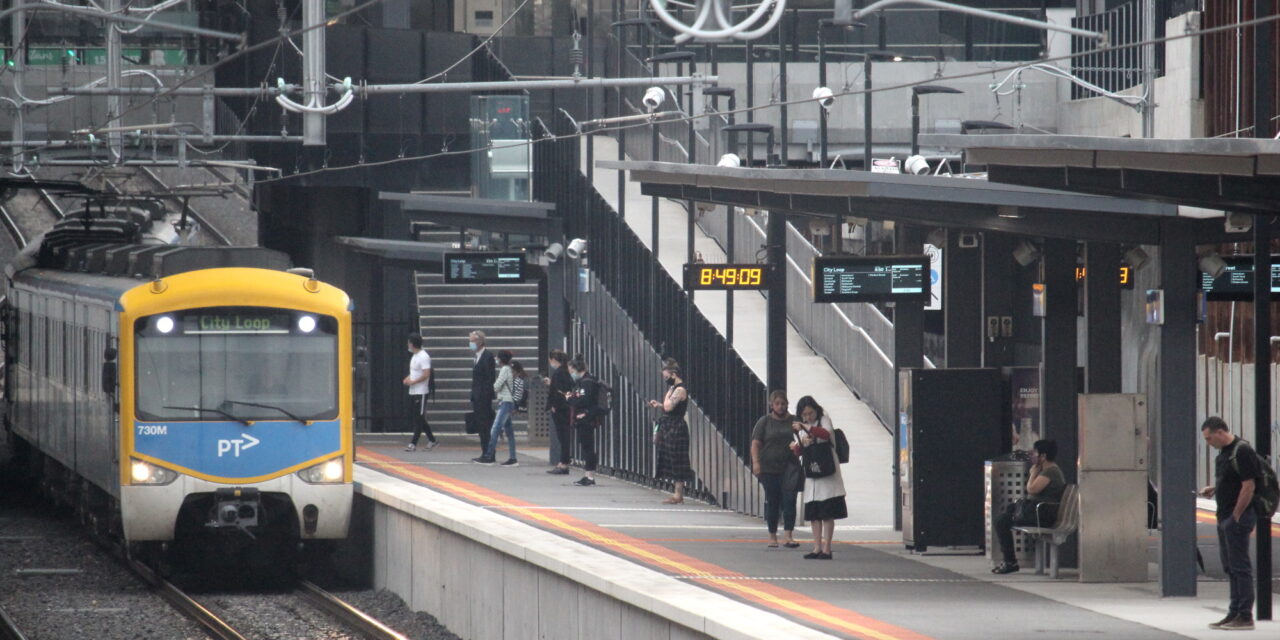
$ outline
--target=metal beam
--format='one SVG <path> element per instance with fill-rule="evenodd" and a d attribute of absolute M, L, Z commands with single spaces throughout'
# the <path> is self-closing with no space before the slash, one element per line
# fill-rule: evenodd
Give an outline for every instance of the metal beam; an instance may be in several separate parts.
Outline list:
<path fill-rule="evenodd" d="M 137 18 L 121 13 L 107 13 L 99 10 L 60 4 L 29 3 L 15 6 L 0 12 L 0 19 L 25 11 L 50 11 L 73 14 L 113 22 L 147 26 L 155 29 L 203 36 L 213 38 L 243 42 L 244 35 L 159 21 Z"/>
<path fill-rule="evenodd" d="M 893 475 L 894 517 L 895 530 L 902 530 L 902 506 L 900 476 L 900 458 L 898 448 L 903 436 L 901 432 L 903 421 L 899 418 L 901 407 L 899 372 L 905 369 L 923 368 L 923 303 L 903 301 L 895 304 L 893 312 L 894 334 L 894 368 L 895 412 L 892 416 L 894 439 L 891 451 Z M 904 254 L 916 254 L 923 251 L 923 231 L 919 227 L 901 224 L 895 226 L 897 251 Z"/>
<path fill-rule="evenodd" d="M 1075 482 L 1078 444 L 1077 389 L 1077 327 L 1078 293 L 1075 277 L 1077 246 L 1076 241 L 1063 239 L 1045 239 L 1043 250 L 1041 282 L 1045 285 L 1046 304 L 1042 327 L 1041 401 L 1043 437 L 1055 439 L 1059 448 L 1057 461 L 1069 483 Z"/>
<path fill-rule="evenodd" d="M 1113 243 L 1091 242 L 1086 244 L 1085 273 L 1084 281 L 1087 353 L 1086 374 L 1086 392 L 1091 393 L 1121 393 L 1121 304 L 1119 274 L 1121 263 L 1121 254 L 1119 245 Z"/>
<path fill-rule="evenodd" d="M 1265 457 L 1271 453 L 1271 428 L 1272 422 L 1271 399 L 1271 337 L 1272 333 L 1271 292 L 1271 277 L 1254 276 L 1254 398 L 1255 426 L 1254 447 L 1259 454 Z M 1256 619 L 1269 621 L 1272 617 L 1272 553 L 1271 528 L 1269 519 L 1259 518 L 1256 530 Z M 1269 248 L 1272 240 L 1271 215 L 1254 215 L 1254 274 L 1270 274 L 1272 262 Z"/>
<path fill-rule="evenodd" d="M 303 35 L 303 81 L 305 88 L 305 96 L 308 106 L 319 107 L 323 105 L 326 96 L 325 77 L 325 9 L 323 0 L 303 0 L 303 27 L 307 29 Z M 326 114 L 308 111 L 303 113 L 303 134 L 305 146 L 323 146 L 326 142 Z"/>
<path fill-rule="evenodd" d="M 1160 388 L 1158 394 L 1160 409 L 1158 418 L 1152 422 L 1159 431 L 1155 438 L 1158 443 L 1159 495 L 1163 531 L 1160 540 L 1160 572 L 1161 596 L 1196 596 L 1196 525 L 1195 514 L 1197 430 L 1196 425 L 1196 389 L 1194 376 L 1187 375 L 1196 367 L 1196 320 L 1195 281 L 1187 275 L 1195 272 L 1195 241 L 1189 227 L 1180 221 L 1170 220 L 1163 223 L 1159 264 L 1163 295 L 1164 321 L 1160 331 Z"/>
<path fill-rule="evenodd" d="M 467 92 L 550 89 L 576 89 L 676 85 L 717 85 L 718 76 L 702 76 L 695 74 L 688 76 L 622 78 L 572 78 L 549 80 L 527 80 L 476 82 L 361 85 L 352 89 L 359 95 L 418 93 Z M 339 82 L 331 86 L 338 91 L 342 86 Z"/>
<path fill-rule="evenodd" d="M 1035 29 L 1057 31 L 1106 43 L 1108 38 L 1106 34 L 1030 19 L 1008 14 L 974 8 L 937 0 L 880 0 L 854 12 L 853 19 L 855 20 L 892 5 L 903 4 L 916 4 L 999 21 L 1007 22 Z"/>
<path fill-rule="evenodd" d="M 977 234 L 970 231 L 953 229 L 947 231 L 947 239 L 943 257 L 944 266 L 943 273 L 944 299 L 947 303 L 943 305 L 945 345 L 945 364 L 947 368 L 964 368 L 979 367 L 982 361 L 983 327 L 981 303 L 981 247 L 961 248 L 958 241 L 961 233 Z"/>

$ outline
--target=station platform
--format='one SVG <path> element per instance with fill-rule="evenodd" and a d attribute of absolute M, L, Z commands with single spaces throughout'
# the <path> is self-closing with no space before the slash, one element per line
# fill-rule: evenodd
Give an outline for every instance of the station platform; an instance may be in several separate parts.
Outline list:
<path fill-rule="evenodd" d="M 474 437 L 444 436 L 436 450 L 402 451 L 407 438 L 393 434 L 363 434 L 357 439 L 358 485 L 405 485 L 450 496 L 486 517 L 496 514 L 557 536 L 568 549 L 590 548 L 656 573 L 669 582 L 695 586 L 816 633 L 808 637 L 889 639 L 1101 636 L 1137 639 L 1218 636 L 1205 625 L 1225 615 L 1228 589 L 1218 565 L 1212 514 L 1201 514 L 1200 545 L 1208 567 L 1196 598 L 1160 598 L 1154 563 L 1150 582 L 1133 584 L 1080 584 L 1069 568 L 1056 581 L 1027 567 L 1020 573 L 995 577 L 986 558 L 972 550 L 932 550 L 926 555 L 910 554 L 902 545 L 900 533 L 887 526 L 854 524 L 857 512 L 882 512 L 884 505 L 861 499 L 849 500 L 850 520 L 838 521 L 833 560 L 804 560 L 811 547 L 807 523 L 796 523 L 797 549 L 769 548 L 763 521 L 688 499 L 683 505 L 661 505 L 665 493 L 599 474 L 594 488 L 573 485 L 583 472 L 575 468 L 569 476 L 546 474 L 548 450 L 520 446 L 519 468 L 477 465 L 469 461 L 479 453 Z M 1280 623 L 1261 622 L 1257 632 L 1268 638 L 1280 631 Z M 770 637 L 762 626 L 760 637 Z"/>

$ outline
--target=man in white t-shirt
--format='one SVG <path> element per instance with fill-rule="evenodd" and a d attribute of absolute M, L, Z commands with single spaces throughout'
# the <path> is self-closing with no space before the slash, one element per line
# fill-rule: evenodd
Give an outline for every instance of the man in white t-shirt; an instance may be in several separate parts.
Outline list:
<path fill-rule="evenodd" d="M 415 429 L 411 442 L 406 446 L 405 451 L 415 451 L 420 437 L 425 432 L 428 439 L 426 450 L 434 449 L 438 444 L 427 419 L 426 412 L 432 368 L 430 355 L 423 348 L 423 342 L 420 335 L 412 334 L 408 337 L 408 350 L 411 354 L 409 375 L 402 382 L 408 389 L 412 418 Z"/>

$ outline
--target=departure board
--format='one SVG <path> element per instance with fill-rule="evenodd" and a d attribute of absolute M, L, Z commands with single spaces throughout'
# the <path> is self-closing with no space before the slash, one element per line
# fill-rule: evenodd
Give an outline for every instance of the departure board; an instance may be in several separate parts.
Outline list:
<path fill-rule="evenodd" d="M 448 284 L 495 284 L 522 283 L 525 278 L 525 258 L 523 253 L 505 252 L 468 252 L 445 254 L 443 268 L 444 282 Z"/>
<path fill-rule="evenodd" d="M 814 258 L 812 268 L 813 302 L 860 302 L 926 300 L 930 293 L 930 281 L 929 256 L 873 256 L 863 257 L 839 256 Z"/>
<path fill-rule="evenodd" d="M 1253 256 L 1232 256 L 1223 258 L 1227 265 L 1226 270 L 1215 279 L 1202 272 L 1198 272 L 1200 288 L 1204 291 L 1207 301 L 1247 301 L 1253 299 L 1254 276 Z M 1271 267 L 1271 291 L 1274 296 L 1280 293 L 1280 256 L 1273 256 Z"/>

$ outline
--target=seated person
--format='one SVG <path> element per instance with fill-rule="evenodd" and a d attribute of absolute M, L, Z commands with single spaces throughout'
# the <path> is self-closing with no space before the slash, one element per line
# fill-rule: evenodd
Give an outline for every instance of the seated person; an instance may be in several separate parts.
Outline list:
<path fill-rule="evenodd" d="M 1066 486 L 1065 478 L 1062 471 L 1055 461 L 1058 449 L 1056 442 L 1048 439 L 1035 441 L 1031 454 L 1032 466 L 1030 470 L 1026 490 L 1027 498 L 1037 502 L 1059 503 Z M 995 534 L 1001 545 L 1004 560 L 991 571 L 997 574 L 1006 574 L 1020 571 L 1014 552 L 1013 529 L 1014 525 L 1048 527 L 1053 525 L 1057 514 L 1056 504 L 1037 507 L 1032 513 L 1038 514 L 1039 520 L 1015 521 L 1017 503 L 1009 505 L 994 521 Z"/>

